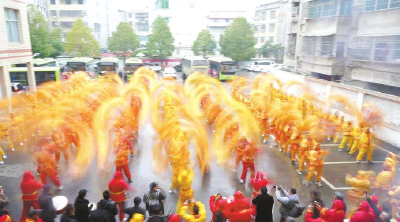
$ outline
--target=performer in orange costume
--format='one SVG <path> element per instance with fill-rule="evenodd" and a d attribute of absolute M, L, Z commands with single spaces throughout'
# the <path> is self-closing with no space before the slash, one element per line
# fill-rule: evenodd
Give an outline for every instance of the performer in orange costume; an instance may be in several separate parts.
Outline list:
<path fill-rule="evenodd" d="M 116 161 L 115 159 L 116 170 L 122 173 L 123 170 L 125 174 L 128 179 L 129 182 L 132 182 L 131 178 L 131 174 L 129 169 L 128 153 L 129 152 L 125 149 L 121 149 L 121 148 L 116 151 Z"/>
<path fill-rule="evenodd" d="M 315 149 L 316 143 L 314 139 L 312 138 L 311 134 L 307 133 L 306 138 L 302 140 L 301 144 L 300 142 L 300 147 L 298 150 L 299 163 L 298 167 L 297 172 L 301 175 L 303 171 L 304 163 L 306 163 L 306 168 L 307 172 L 310 168 L 310 165 L 308 159 L 306 155 L 306 152 L 310 151 Z"/>
<path fill-rule="evenodd" d="M 28 213 L 32 206 L 35 210 L 40 208 L 38 204 L 38 190 L 42 189 L 43 184 L 35 180 L 34 177 L 30 171 L 26 171 L 21 182 L 20 187 L 23 194 L 22 198 L 23 202 L 23 208 L 20 220 L 20 222 L 25 222 L 26 218 L 28 218 Z"/>
<path fill-rule="evenodd" d="M 124 210 L 126 197 L 125 192 L 130 189 L 129 184 L 124 181 L 122 173 L 120 171 L 116 171 L 114 177 L 109 183 L 110 198 L 117 204 L 119 211 L 119 217 L 120 221 L 123 221 L 125 215 Z"/>
<path fill-rule="evenodd" d="M 316 172 L 316 184 L 318 187 L 322 187 L 322 184 L 321 179 L 323 171 L 324 163 L 323 156 L 328 155 L 329 151 L 321 149 L 320 144 L 317 143 L 316 146 L 315 150 L 308 151 L 305 155 L 307 155 L 310 162 L 311 169 L 307 175 L 304 184 L 308 185 L 315 174 Z"/>
<path fill-rule="evenodd" d="M 55 146 L 55 156 L 57 163 L 59 162 L 60 158 L 60 153 L 62 152 L 66 161 L 67 161 L 68 163 L 69 159 L 68 155 L 66 151 L 67 148 L 63 140 L 62 134 L 59 130 L 55 129 L 53 129 L 52 138 L 53 142 Z"/>
<path fill-rule="evenodd" d="M 294 127 L 292 135 L 290 137 L 290 149 L 291 159 L 291 163 L 294 164 L 296 159 L 296 154 L 299 154 L 300 144 L 303 138 L 302 137 L 299 131 L 296 127 Z M 302 156 L 298 156 L 299 161 L 300 159 L 300 157 Z"/>
<path fill-rule="evenodd" d="M 234 195 L 234 199 L 230 205 L 229 210 L 230 210 L 230 214 L 229 221 L 232 222 L 248 222 L 252 221 L 252 216 L 255 215 L 255 208 L 251 208 L 250 202 L 251 202 L 250 198 L 245 198 L 242 193 L 241 191 L 237 191 Z"/>
<path fill-rule="evenodd" d="M 57 164 L 53 156 L 53 154 L 49 153 L 48 150 L 51 150 L 50 145 L 51 144 L 46 144 L 43 151 L 39 151 L 39 152 L 35 154 L 37 158 L 38 166 L 38 173 L 40 173 L 40 177 L 42 184 L 45 184 L 48 176 L 59 189 L 63 189 L 63 187 L 57 177 Z"/>
<path fill-rule="evenodd" d="M 131 143 L 132 137 L 133 136 L 127 133 L 121 132 L 116 132 L 116 136 L 114 142 L 114 146 L 115 150 L 122 149 L 131 151 L 130 152 L 132 158 L 134 155 L 134 151 L 133 147 Z"/>
<path fill-rule="evenodd" d="M 290 141 L 290 138 L 294 131 L 294 123 L 292 122 L 288 123 L 290 124 L 285 125 L 285 126 L 282 133 L 281 134 L 282 140 L 281 138 L 281 143 L 280 145 L 283 153 L 286 154 L 287 152 Z"/>
<path fill-rule="evenodd" d="M 73 144 L 77 147 L 75 148 L 79 148 L 79 135 L 78 135 L 68 126 L 63 126 L 62 129 L 63 135 L 64 133 L 65 143 L 65 150 L 67 150 L 70 145 Z"/>
<path fill-rule="evenodd" d="M 235 160 L 234 167 L 233 171 L 235 172 L 243 158 L 244 152 L 249 143 L 245 137 L 242 137 L 239 142 L 239 143 L 236 147 L 236 155 Z"/>
<path fill-rule="evenodd" d="M 332 137 L 335 137 L 334 130 L 335 132 L 335 124 L 336 122 L 339 118 L 339 114 L 340 113 L 336 112 L 332 115 L 328 117 L 330 118 L 327 118 L 327 123 L 328 133 L 327 140 L 330 141 Z"/>
<path fill-rule="evenodd" d="M 251 172 L 251 178 L 254 178 L 255 169 L 254 164 L 254 156 L 256 155 L 257 149 L 255 146 L 255 142 L 252 140 L 245 150 L 242 161 L 243 165 L 243 168 L 242 173 L 240 179 L 240 183 L 244 183 L 244 181 L 246 178 L 248 168 L 250 168 Z"/>

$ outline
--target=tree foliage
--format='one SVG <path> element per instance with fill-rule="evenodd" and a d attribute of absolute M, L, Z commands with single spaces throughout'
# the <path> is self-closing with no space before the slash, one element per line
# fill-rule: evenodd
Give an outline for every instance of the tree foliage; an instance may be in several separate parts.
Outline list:
<path fill-rule="evenodd" d="M 171 32 L 167 22 L 164 18 L 160 17 L 159 17 L 153 22 L 152 27 L 152 33 L 149 37 L 149 40 L 146 47 L 148 52 L 150 56 L 154 57 L 158 57 L 161 59 L 165 59 L 169 56 L 171 56 L 175 48 L 173 42 L 174 44 L 174 39 Z"/>
<path fill-rule="evenodd" d="M 266 58 L 270 58 L 272 57 L 276 59 L 276 62 L 281 63 L 283 62 L 284 49 L 285 48 L 280 45 L 282 44 L 271 44 L 270 42 L 266 42 L 259 50 L 260 53 Z"/>
<path fill-rule="evenodd" d="M 254 33 L 251 26 L 244 17 L 237 17 L 230 26 L 225 29 L 224 35 L 221 35 L 220 43 L 221 49 L 221 53 L 226 56 L 231 58 L 236 61 L 250 60 L 254 55 L 256 51 L 255 51 L 254 47 L 256 43 L 254 36 Z"/>
<path fill-rule="evenodd" d="M 84 25 L 82 19 L 78 19 L 73 25 L 72 29 L 67 33 L 65 45 L 65 49 L 67 53 L 74 54 L 78 56 L 91 56 L 98 55 L 99 53 L 99 44 L 96 40 L 94 36 L 92 34 L 92 29 Z"/>
<path fill-rule="evenodd" d="M 123 57 L 129 50 L 133 51 L 136 50 L 139 46 L 139 39 L 137 35 L 134 32 L 130 24 L 126 22 L 121 22 L 117 27 L 116 31 L 112 33 L 112 35 L 108 40 L 108 47 L 110 51 L 118 53 L 123 53 Z"/>
<path fill-rule="evenodd" d="M 193 51 L 195 55 L 200 55 L 204 57 L 205 57 L 208 55 L 214 55 L 214 50 L 216 47 L 216 42 L 211 34 L 209 30 L 204 29 L 198 34 L 197 38 L 194 42 L 192 47 L 192 51 Z"/>
<path fill-rule="evenodd" d="M 30 36 L 32 48 L 33 53 L 40 53 L 40 57 L 54 57 L 60 55 L 64 50 L 63 44 L 61 41 L 61 29 L 52 29 L 51 31 L 47 22 L 43 16 L 33 5 L 28 5 L 28 17 Z"/>

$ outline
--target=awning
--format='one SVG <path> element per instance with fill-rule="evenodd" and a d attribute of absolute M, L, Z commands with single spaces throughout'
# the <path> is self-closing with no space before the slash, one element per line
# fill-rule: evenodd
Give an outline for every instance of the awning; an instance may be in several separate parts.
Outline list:
<path fill-rule="evenodd" d="M 316 32 L 314 33 L 309 33 L 302 35 L 305 36 L 328 36 L 335 35 L 335 32 Z"/>

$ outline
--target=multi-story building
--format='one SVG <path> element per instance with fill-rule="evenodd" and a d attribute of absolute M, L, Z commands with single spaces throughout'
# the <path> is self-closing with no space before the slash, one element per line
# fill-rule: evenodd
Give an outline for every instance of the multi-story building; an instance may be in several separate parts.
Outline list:
<path fill-rule="evenodd" d="M 27 7 L 26 3 L 22 1 L 6 0 L 0 0 L 0 78 L 0 98 L 7 98 L 12 96 L 10 75 L 7 68 L 14 64 L 26 63 L 28 68 L 27 77 L 30 90 L 36 90 L 35 76 L 33 72 L 32 54 L 27 15 Z"/>
<path fill-rule="evenodd" d="M 129 14 L 128 18 L 129 22 L 132 26 L 133 27 L 135 32 L 138 36 L 140 40 L 140 44 L 144 46 L 145 45 L 146 45 L 148 41 L 149 29 L 149 14 L 147 10 L 136 10 L 134 11 L 129 11 L 128 14 Z"/>
<path fill-rule="evenodd" d="M 268 3 L 261 5 L 256 8 L 255 13 L 253 24 L 254 31 L 257 44 L 256 44 L 255 48 L 259 49 L 265 42 L 269 42 L 273 44 L 280 44 L 283 46 L 285 42 L 288 25 L 290 17 L 290 4 L 288 0 L 270 0 Z"/>
<path fill-rule="evenodd" d="M 374 0 L 335 0 L 331 1 L 323 0 L 292 0 L 292 18 L 285 50 L 284 64 L 315 77 L 335 81 L 341 81 L 347 84 L 356 84 L 365 88 L 388 92 L 395 90 L 400 94 L 399 89 L 392 89 L 388 86 L 400 87 L 400 1 L 394 0 L 381 2 Z"/>
<path fill-rule="evenodd" d="M 210 11 L 208 14 L 208 20 L 207 27 L 217 43 L 218 47 L 217 48 L 218 50 L 219 46 L 220 36 L 224 34 L 226 28 L 232 23 L 235 18 L 240 17 L 246 17 L 246 11 Z M 218 55 L 219 51 L 214 52 Z"/>
<path fill-rule="evenodd" d="M 127 21 L 127 12 L 118 9 L 115 0 L 48 0 L 48 3 L 50 15 L 50 23 L 53 28 L 61 28 L 62 30 L 64 41 L 68 31 L 72 28 L 73 23 L 78 19 L 83 19 L 84 23 L 93 30 L 93 34 L 102 49 L 108 49 L 107 45 L 108 39 L 116 29 L 117 25 L 122 21 Z"/>
<path fill-rule="evenodd" d="M 34 5 L 37 10 L 41 12 L 47 22 L 48 20 L 48 11 L 47 0 L 26 0 L 26 3 L 29 4 Z"/>

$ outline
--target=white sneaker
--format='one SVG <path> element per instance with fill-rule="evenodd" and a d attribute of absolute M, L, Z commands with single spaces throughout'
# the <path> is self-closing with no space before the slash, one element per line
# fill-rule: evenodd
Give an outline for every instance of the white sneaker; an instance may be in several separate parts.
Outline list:
<path fill-rule="evenodd" d="M 15 151 L 15 148 L 10 149 L 13 151 Z"/>
<path fill-rule="evenodd" d="M 303 174 L 301 170 L 300 172 L 297 168 L 296 172 L 300 175 L 302 175 Z"/>
<path fill-rule="evenodd" d="M 266 143 L 268 141 L 264 140 L 263 139 L 263 143 Z"/>
<path fill-rule="evenodd" d="M 323 187 L 322 182 L 316 182 L 316 184 L 318 187 L 322 187 L 322 185 Z"/>
<path fill-rule="evenodd" d="M 23 146 L 23 144 L 24 143 L 20 142 L 20 145 Z"/>
<path fill-rule="evenodd" d="M 64 188 L 62 184 L 59 188 L 58 186 L 58 190 L 62 190 Z"/>
<path fill-rule="evenodd" d="M 330 139 L 332 138 L 327 138 L 328 141 L 332 140 Z"/>
<path fill-rule="evenodd" d="M 0 164 L 4 164 L 4 161 L 0 161 Z"/>
<path fill-rule="evenodd" d="M 242 184 L 244 183 L 244 182 L 241 178 L 239 182 Z"/>
<path fill-rule="evenodd" d="M 3 155 L 3 158 L 6 159 L 7 157 L 7 155 Z"/>
<path fill-rule="evenodd" d="M 266 136 L 264 135 L 266 134 L 262 134 L 262 137 Z"/>
<path fill-rule="evenodd" d="M 38 172 L 36 172 L 36 175 L 40 176 L 40 173 Z"/>
<path fill-rule="evenodd" d="M 123 222 L 127 222 L 127 218 L 125 218 L 124 217 Z"/>

